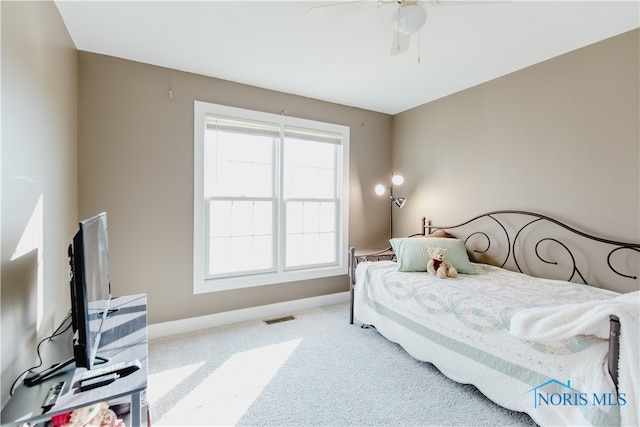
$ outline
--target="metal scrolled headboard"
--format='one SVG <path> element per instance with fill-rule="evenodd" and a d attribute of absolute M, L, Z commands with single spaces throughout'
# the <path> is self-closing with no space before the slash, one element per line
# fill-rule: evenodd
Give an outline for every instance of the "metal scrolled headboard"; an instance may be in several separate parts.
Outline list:
<path fill-rule="evenodd" d="M 580 231 L 548 216 L 532 212 L 517 210 L 501 210 L 482 214 L 463 223 L 451 226 L 434 226 L 422 219 L 426 235 L 438 230 L 442 230 L 464 241 L 473 261 L 481 262 L 495 265 L 535 276 L 574 281 L 594 286 L 610 285 L 610 278 L 592 280 L 596 275 L 600 274 L 605 260 L 609 270 L 618 279 L 626 279 L 626 286 L 634 286 L 629 280 L 637 282 L 634 291 L 640 286 L 640 261 L 640 243 L 631 243 L 602 238 Z M 563 273 L 548 274 L 546 269 L 544 273 L 532 272 L 532 257 L 527 258 L 526 253 L 534 253 L 536 261 L 545 265 L 557 266 Z M 585 239 L 603 244 L 591 252 L 585 252 L 585 244 L 579 239 Z M 489 225 L 485 229 L 477 227 L 484 221 L 489 221 Z M 613 263 L 614 256 L 618 260 L 617 267 Z M 494 233 L 486 231 L 490 227 Z M 563 257 L 563 262 L 558 261 Z"/>

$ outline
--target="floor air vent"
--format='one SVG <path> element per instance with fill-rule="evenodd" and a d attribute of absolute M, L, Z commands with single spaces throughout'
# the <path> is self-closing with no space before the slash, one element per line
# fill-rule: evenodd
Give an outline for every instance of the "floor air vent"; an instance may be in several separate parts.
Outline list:
<path fill-rule="evenodd" d="M 269 325 L 283 322 L 293 320 L 295 319 L 295 317 L 290 315 L 291 316 L 286 316 L 278 318 L 267 320 L 264 321 L 265 323 Z"/>

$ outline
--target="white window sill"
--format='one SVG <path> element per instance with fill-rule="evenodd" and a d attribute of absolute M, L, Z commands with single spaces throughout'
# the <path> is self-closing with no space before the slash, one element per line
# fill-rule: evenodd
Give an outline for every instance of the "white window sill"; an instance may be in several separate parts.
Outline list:
<path fill-rule="evenodd" d="M 266 273 L 241 276 L 225 277 L 213 279 L 205 279 L 194 283 L 194 294 L 198 294 L 244 288 L 308 280 L 349 274 L 346 266 L 333 266 L 313 269 L 287 271 L 280 273 Z"/>

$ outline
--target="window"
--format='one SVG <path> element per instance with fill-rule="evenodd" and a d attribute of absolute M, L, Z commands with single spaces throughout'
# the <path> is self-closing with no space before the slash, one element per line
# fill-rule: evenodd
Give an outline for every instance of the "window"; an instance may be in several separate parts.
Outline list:
<path fill-rule="evenodd" d="M 349 127 L 195 101 L 194 136 L 194 292 L 198 293 L 347 274 L 348 197 L 347 192 Z"/>

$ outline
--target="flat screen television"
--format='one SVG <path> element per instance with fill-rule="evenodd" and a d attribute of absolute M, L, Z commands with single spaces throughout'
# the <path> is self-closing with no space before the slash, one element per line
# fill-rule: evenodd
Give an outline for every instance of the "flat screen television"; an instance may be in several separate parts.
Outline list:
<path fill-rule="evenodd" d="M 109 252 L 106 212 L 81 221 L 78 229 L 69 248 L 71 269 L 71 293 L 72 319 L 74 331 L 74 356 L 77 367 L 92 368 L 98 358 L 97 352 L 99 347 L 103 323 L 108 314 L 111 297 Z"/>
<path fill-rule="evenodd" d="M 97 360 L 106 361 L 97 354 L 103 329 L 104 319 L 108 316 L 111 296 L 109 250 L 106 213 L 103 212 L 93 217 L 81 221 L 68 249 L 70 268 L 70 282 L 71 312 L 73 332 L 73 357 L 66 361 L 57 364 L 46 370 L 25 379 L 24 383 L 29 386 L 37 384 L 43 381 L 71 363 L 75 362 L 76 367 L 93 368 Z"/>

